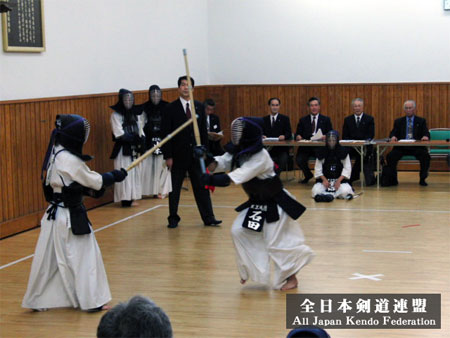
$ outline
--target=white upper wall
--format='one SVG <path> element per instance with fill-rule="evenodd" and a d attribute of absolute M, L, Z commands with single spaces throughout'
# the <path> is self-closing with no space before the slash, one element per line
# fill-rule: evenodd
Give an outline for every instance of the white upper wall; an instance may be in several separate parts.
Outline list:
<path fill-rule="evenodd" d="M 208 36 L 210 80 L 214 84 L 258 84 L 323 83 L 423 82 L 450 81 L 450 11 L 443 11 L 443 0 L 226 0 L 208 0 Z"/>
<path fill-rule="evenodd" d="M 132 90 L 141 90 L 156 82 L 162 87 L 175 87 L 178 76 L 185 73 L 182 49 L 187 47 L 191 74 L 198 84 L 227 84 L 338 83 L 415 82 L 450 81 L 450 11 L 443 11 L 443 0 L 188 0 L 45 0 L 46 51 L 42 53 L 0 53 L 0 100 L 6 100 L 113 92 L 123 87 Z"/>
<path fill-rule="evenodd" d="M 198 84 L 209 84 L 208 74 L 207 45 L 207 0 L 125 0 L 45 0 L 44 7 L 46 42 L 46 51 L 42 53 L 10 53 L 0 52 L 0 100 L 4 100 L 114 92 L 122 88 L 133 90 L 143 90 L 156 83 L 163 87 L 176 87 L 178 77 L 186 73 L 182 49 L 186 48 L 188 53 L 190 72 Z"/>

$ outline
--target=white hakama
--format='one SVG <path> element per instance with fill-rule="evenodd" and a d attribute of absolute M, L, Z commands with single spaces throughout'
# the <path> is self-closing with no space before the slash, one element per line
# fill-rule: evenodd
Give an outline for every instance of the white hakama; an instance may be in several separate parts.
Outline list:
<path fill-rule="evenodd" d="M 141 164 L 128 172 L 128 175 L 124 181 L 114 184 L 114 202 L 137 200 L 142 199 L 142 191 Z M 117 112 L 113 112 L 111 116 L 111 123 L 113 135 L 117 138 L 125 134 L 122 126 L 123 122 L 123 116 Z M 114 160 L 114 168 L 118 170 L 122 168 L 126 168 L 135 160 L 130 156 L 123 155 L 123 149 L 120 150 L 117 156 Z M 138 116 L 138 125 L 140 136 L 144 136 L 142 129 L 142 124 L 140 116 Z"/>
<path fill-rule="evenodd" d="M 36 309 L 46 308 L 69 307 L 80 308 L 84 310 L 96 308 L 102 306 L 111 300 L 111 295 L 103 262 L 100 250 L 93 232 L 83 235 L 76 235 L 72 234 L 70 216 L 68 208 L 58 207 L 55 219 L 46 220 L 49 214 L 45 213 L 41 221 L 41 229 L 32 264 L 27 290 L 22 303 L 22 307 Z M 103 180 L 101 175 L 90 170 L 82 160 L 67 151 L 61 151 L 53 164 L 53 154 L 47 174 L 47 182 L 51 185 L 55 192 L 60 192 L 64 182 L 66 186 L 75 181 L 86 187 L 98 190 L 102 187 Z M 56 152 L 64 148 L 56 146 Z"/>
<path fill-rule="evenodd" d="M 164 162 L 163 165 L 163 169 L 161 173 L 160 180 L 160 188 L 159 197 L 161 198 L 165 198 L 172 190 L 172 185 L 171 172 Z"/>
<path fill-rule="evenodd" d="M 151 155 L 145 159 L 142 163 L 141 173 L 142 179 L 142 195 L 156 195 L 161 194 L 162 186 L 162 181 L 161 181 L 163 170 L 163 163 L 165 162 L 162 154 L 158 155 Z"/>
<path fill-rule="evenodd" d="M 315 183 L 312 189 L 312 199 L 317 195 L 326 194 L 331 195 L 336 198 L 345 198 L 348 194 L 353 195 L 353 189 L 349 183 L 341 183 L 339 188 L 334 192 L 327 192 L 325 186 L 321 182 Z M 340 161 L 343 165 L 343 169 L 341 175 L 348 179 L 350 178 L 351 174 L 351 162 L 348 154 L 345 159 Z M 321 177 L 323 174 L 323 166 L 325 159 L 320 160 L 316 158 L 315 166 L 314 175 L 316 179 Z"/>
<path fill-rule="evenodd" d="M 314 255 L 313 251 L 304 242 L 304 237 L 299 223 L 288 216 L 282 208 L 278 205 L 279 220 L 271 223 L 265 221 L 261 233 L 242 227 L 248 208 L 241 211 L 234 222 L 231 231 L 236 253 L 237 266 L 241 279 L 246 280 L 250 279 L 268 285 L 272 284 L 273 288 L 280 289 L 285 282 L 287 278 L 298 273 L 303 266 L 309 263 Z M 241 184 L 249 181 L 255 177 L 265 179 L 275 176 L 273 168 L 273 162 L 265 148 L 253 155 L 238 168 L 227 174 L 235 184 Z M 215 171 L 220 172 L 230 170 L 232 155 L 227 153 L 219 157 L 214 158 L 219 163 Z M 271 260 L 273 262 L 274 270 L 271 284 L 270 277 Z M 293 199 L 294 197 L 285 190 Z"/>

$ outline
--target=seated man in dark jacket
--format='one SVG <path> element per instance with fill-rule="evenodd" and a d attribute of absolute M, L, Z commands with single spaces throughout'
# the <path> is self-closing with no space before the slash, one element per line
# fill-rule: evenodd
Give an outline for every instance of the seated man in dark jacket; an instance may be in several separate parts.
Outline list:
<path fill-rule="evenodd" d="M 210 153 L 214 156 L 218 156 L 223 155 L 224 151 L 221 145 L 221 141 L 223 137 L 223 132 L 220 125 L 220 120 L 218 115 L 214 114 L 215 110 L 216 103 L 212 99 L 208 99 L 204 101 L 204 107 L 206 115 L 206 122 L 208 135 L 209 149 Z"/>
<path fill-rule="evenodd" d="M 263 118 L 263 138 L 269 137 L 272 138 L 276 138 L 280 141 L 288 140 L 292 139 L 292 132 L 289 117 L 279 113 L 281 102 L 279 98 L 274 97 L 269 99 L 268 103 L 271 113 Z M 289 148 L 284 146 L 275 146 L 268 151 L 273 161 L 279 166 L 280 170 L 287 170 Z"/>
<path fill-rule="evenodd" d="M 320 129 L 322 133 L 322 140 L 325 140 L 325 135 L 332 130 L 332 124 L 330 118 L 321 114 L 320 103 L 320 99 L 316 97 L 311 97 L 307 102 L 309 114 L 303 117 L 299 121 L 295 137 L 296 141 L 306 140 L 310 140 Z M 299 167 L 303 172 L 305 178 L 299 183 L 306 184 L 314 176 L 308 166 L 308 161 L 309 157 L 314 156 L 319 147 L 312 147 L 308 146 L 306 147 L 299 147 L 296 160 Z"/>
<path fill-rule="evenodd" d="M 410 139 L 428 141 L 430 137 L 430 134 L 425 119 L 415 115 L 416 109 L 416 103 L 412 100 L 406 100 L 403 105 L 405 114 L 406 116 L 395 120 L 393 129 L 390 134 L 391 141 L 395 142 L 401 139 Z M 403 146 L 396 146 L 387 156 L 387 166 L 389 167 L 389 171 L 394 174 L 393 185 L 398 184 L 396 167 L 398 162 L 402 157 L 407 155 L 416 157 L 420 163 L 420 180 L 419 184 L 423 186 L 428 186 L 425 180 L 427 176 L 430 164 L 430 156 L 427 147 L 421 147 L 415 146 L 411 147 Z"/>
<path fill-rule="evenodd" d="M 352 109 L 354 114 L 346 117 L 344 121 L 342 137 L 343 140 L 373 140 L 375 133 L 375 125 L 373 117 L 363 112 L 364 106 L 364 101 L 360 98 L 355 98 L 352 102 Z M 364 170 L 366 178 L 366 185 L 372 185 L 376 183 L 373 173 L 373 167 L 371 159 L 373 155 L 373 145 L 368 145 L 365 150 L 364 163 Z M 361 157 L 354 147 L 349 147 L 349 154 L 351 158 L 355 160 L 350 180 L 350 183 L 359 180 L 361 168 Z"/>

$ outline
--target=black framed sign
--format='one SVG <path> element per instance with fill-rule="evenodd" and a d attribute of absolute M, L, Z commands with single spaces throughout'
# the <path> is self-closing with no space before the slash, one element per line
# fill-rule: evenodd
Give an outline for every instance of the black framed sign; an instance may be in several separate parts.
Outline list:
<path fill-rule="evenodd" d="M 7 52 L 40 52 L 45 51 L 45 40 L 43 6 L 43 0 L 8 0 L 6 2 L 12 10 L 2 14 L 3 51 Z"/>

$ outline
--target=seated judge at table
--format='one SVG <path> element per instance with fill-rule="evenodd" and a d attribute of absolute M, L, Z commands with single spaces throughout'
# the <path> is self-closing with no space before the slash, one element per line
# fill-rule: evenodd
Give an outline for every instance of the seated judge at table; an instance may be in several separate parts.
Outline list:
<path fill-rule="evenodd" d="M 412 100 L 406 100 L 403 105 L 405 116 L 394 121 L 394 127 L 390 134 L 390 140 L 393 142 L 404 139 L 409 140 L 416 140 L 429 141 L 430 135 L 426 122 L 426 119 L 415 115 L 416 111 L 416 102 Z M 393 185 L 398 185 L 396 168 L 398 161 L 404 156 L 414 156 L 420 163 L 420 178 L 419 185 L 426 186 L 428 185 L 425 180 L 427 177 L 430 164 L 430 156 L 427 147 L 423 146 L 396 146 L 387 156 L 387 166 L 389 167 L 389 171 L 394 175 L 393 180 Z"/>
<path fill-rule="evenodd" d="M 224 151 L 221 145 L 221 141 L 223 137 L 223 131 L 221 130 L 219 116 L 214 114 L 216 105 L 215 101 L 211 99 L 206 99 L 204 102 L 204 107 L 206 115 L 207 128 L 208 134 L 209 149 L 210 153 L 214 156 L 219 156 L 224 154 Z"/>
<path fill-rule="evenodd" d="M 269 99 L 268 104 L 270 108 L 270 114 L 263 117 L 263 138 L 276 138 L 280 141 L 291 140 L 292 136 L 290 121 L 289 117 L 279 113 L 281 104 L 281 99 L 274 97 Z M 269 153 L 273 161 L 278 165 L 280 170 L 287 170 L 289 148 L 282 146 L 274 146 L 270 149 Z"/>
<path fill-rule="evenodd" d="M 375 127 L 374 118 L 364 112 L 364 101 L 360 98 L 353 99 L 351 104 L 352 106 L 353 114 L 345 118 L 344 121 L 342 137 L 343 140 L 373 140 L 375 133 Z M 372 185 L 376 183 L 373 173 L 373 166 L 369 163 L 369 159 L 373 152 L 373 146 L 369 144 L 366 148 L 364 159 L 364 170 L 366 174 L 366 185 Z M 361 157 L 354 147 L 348 147 L 350 158 L 355 160 L 350 179 L 350 183 L 351 183 L 360 179 L 361 163 Z M 371 177 L 371 181 L 367 181 L 367 177 Z"/>
<path fill-rule="evenodd" d="M 325 135 L 332 130 L 332 124 L 330 118 L 324 115 L 320 114 L 320 99 L 316 97 L 311 97 L 307 102 L 309 114 L 301 118 L 297 126 L 297 130 L 295 136 L 296 141 L 306 140 L 310 140 L 320 129 L 322 133 L 322 140 L 325 140 Z M 304 146 L 306 147 L 299 147 L 297 154 L 296 161 L 299 167 L 303 171 L 304 179 L 299 183 L 306 184 L 314 176 L 308 166 L 308 161 L 309 157 L 314 156 L 319 147 Z"/>

